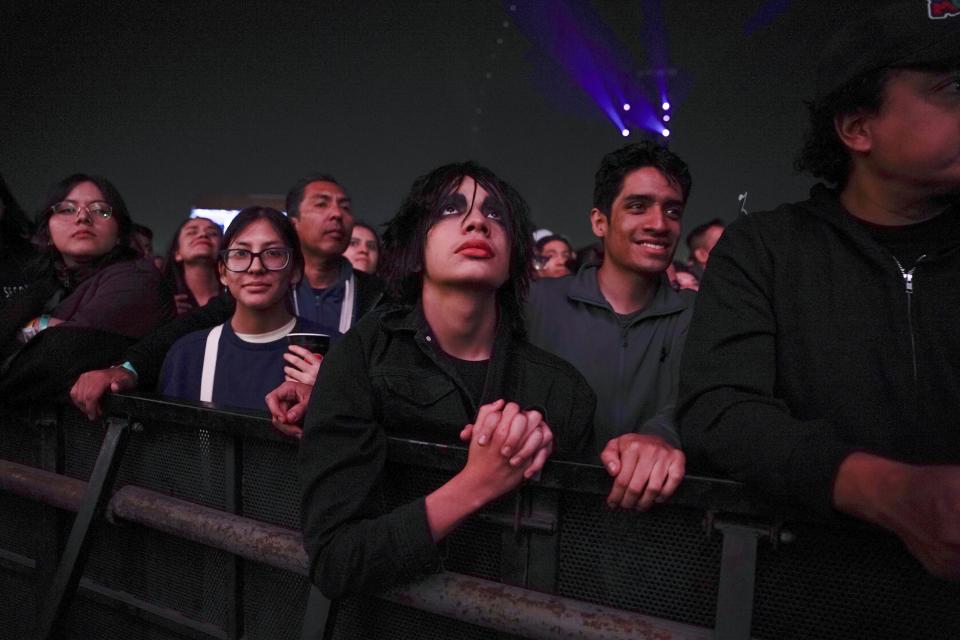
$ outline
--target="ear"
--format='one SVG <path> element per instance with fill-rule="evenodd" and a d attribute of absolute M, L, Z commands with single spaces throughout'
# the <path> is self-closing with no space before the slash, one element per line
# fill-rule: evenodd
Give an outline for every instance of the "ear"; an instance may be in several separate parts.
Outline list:
<path fill-rule="evenodd" d="M 694 260 L 698 263 L 703 264 L 707 262 L 708 258 L 708 254 L 706 250 L 702 248 L 696 248 L 693 253 Z"/>
<path fill-rule="evenodd" d="M 296 230 L 298 226 L 299 222 L 299 217 L 297 216 L 288 216 L 288 219 L 291 224 L 294 228 Z"/>
<path fill-rule="evenodd" d="M 872 129 L 873 115 L 860 110 L 852 113 L 839 115 L 834 117 L 834 126 L 837 134 L 842 143 L 853 152 L 868 153 L 872 148 Z"/>
<path fill-rule="evenodd" d="M 590 220 L 593 233 L 597 238 L 603 238 L 606 236 L 609 223 L 608 215 L 606 215 L 597 208 L 593 208 L 590 213 Z"/>
<path fill-rule="evenodd" d="M 218 262 L 218 269 L 219 279 L 222 286 L 227 287 L 227 283 L 225 275 L 225 266 L 222 262 Z"/>
<path fill-rule="evenodd" d="M 296 268 L 298 269 L 294 269 L 291 275 L 291 287 L 296 287 L 301 281 L 303 277 L 303 273 L 302 269 Z"/>

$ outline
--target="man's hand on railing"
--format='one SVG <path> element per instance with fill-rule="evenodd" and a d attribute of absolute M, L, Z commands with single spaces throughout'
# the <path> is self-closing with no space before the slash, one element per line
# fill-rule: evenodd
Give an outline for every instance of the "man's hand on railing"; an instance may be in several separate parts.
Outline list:
<path fill-rule="evenodd" d="M 654 504 L 666 501 L 675 491 L 685 475 L 685 455 L 681 450 L 674 447 L 658 436 L 645 434 L 628 433 L 610 440 L 600 455 L 603 465 L 614 480 L 612 489 L 607 498 L 608 505 L 612 508 L 647 510 Z"/>
<path fill-rule="evenodd" d="M 92 421 L 98 418 L 101 414 L 101 399 L 107 392 L 118 393 L 136 388 L 137 378 L 129 371 L 121 367 L 113 367 L 111 368 L 89 371 L 80 375 L 71 388 L 70 395 L 73 404 Z"/>
<path fill-rule="evenodd" d="M 311 395 L 312 386 L 296 381 L 285 381 L 267 395 L 265 400 L 272 417 L 272 423 L 275 429 L 288 436 L 301 439 L 303 435 L 302 424 Z"/>
<path fill-rule="evenodd" d="M 834 485 L 834 506 L 839 510 L 887 528 L 902 540 L 912 555 L 918 559 L 930 573 L 939 577 L 960 580 L 960 466 L 928 466 L 912 465 L 865 453 L 859 452 L 850 455 L 840 465 Z"/>
<path fill-rule="evenodd" d="M 480 411 L 475 424 L 467 424 L 459 436 L 463 442 L 470 442 L 476 429 L 478 446 L 486 446 L 493 436 L 495 430 L 505 415 L 509 430 L 500 451 L 501 455 L 509 459 L 510 466 L 521 467 L 532 461 L 524 473 L 526 480 L 536 476 L 542 469 L 547 459 L 554 450 L 554 436 L 548 424 L 544 421 L 542 413 L 535 409 L 521 411 L 518 405 L 500 400 L 484 407 L 501 407 L 494 411 Z"/>

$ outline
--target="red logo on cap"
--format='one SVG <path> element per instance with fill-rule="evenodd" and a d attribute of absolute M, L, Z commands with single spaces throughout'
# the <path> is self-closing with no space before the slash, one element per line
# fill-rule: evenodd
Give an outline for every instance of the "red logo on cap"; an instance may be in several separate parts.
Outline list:
<path fill-rule="evenodd" d="M 960 15 L 960 6 L 955 0 L 928 0 L 928 14 L 931 19 L 942 19 L 954 16 Z"/>

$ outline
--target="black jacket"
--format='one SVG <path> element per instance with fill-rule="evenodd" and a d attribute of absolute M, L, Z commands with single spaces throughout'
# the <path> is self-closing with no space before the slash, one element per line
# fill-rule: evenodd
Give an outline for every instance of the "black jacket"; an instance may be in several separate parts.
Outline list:
<path fill-rule="evenodd" d="M 337 598 L 349 594 L 376 592 L 434 570 L 439 567 L 440 555 L 428 529 L 424 497 L 387 512 L 382 487 L 388 434 L 459 445 L 459 431 L 474 420 L 478 409 L 452 364 L 437 354 L 420 308 L 389 306 L 369 314 L 332 347 L 323 364 L 308 408 L 301 450 L 304 544 L 309 554 L 312 580 L 328 598 Z M 590 458 L 595 397 L 583 377 L 567 362 L 509 334 L 506 322 L 500 322 L 481 400 L 485 404 L 500 398 L 545 409 L 546 419 L 556 436 L 559 457 Z"/>
<path fill-rule="evenodd" d="M 138 386 L 142 389 L 150 389 L 156 386 L 165 356 L 172 346 L 179 338 L 192 332 L 213 327 L 226 322 L 234 313 L 235 301 L 226 293 L 212 299 L 204 306 L 178 318 L 149 335 L 129 348 L 124 355 L 124 359 L 133 365 L 138 375 Z M 384 285 L 380 279 L 359 271 L 354 271 L 357 283 L 356 317 L 360 318 L 376 306 L 384 295 Z"/>
<path fill-rule="evenodd" d="M 940 220 L 956 239 L 952 246 L 920 260 L 912 274 L 911 293 L 897 260 L 842 208 L 834 192 L 819 184 L 808 201 L 742 217 L 730 225 L 711 254 L 688 335 L 681 368 L 679 421 L 691 465 L 727 474 L 770 496 L 799 503 L 832 514 L 832 488 L 841 460 L 854 451 L 864 451 L 911 463 L 960 463 L 960 224 L 960 210 L 954 207 Z"/>

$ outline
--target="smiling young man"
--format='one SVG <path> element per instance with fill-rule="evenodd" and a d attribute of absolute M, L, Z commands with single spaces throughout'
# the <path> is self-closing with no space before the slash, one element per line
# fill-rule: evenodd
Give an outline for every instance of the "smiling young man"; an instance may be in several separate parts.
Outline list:
<path fill-rule="evenodd" d="M 648 142 L 626 146 L 605 156 L 595 177 L 594 206 L 589 215 L 594 234 L 601 238 L 605 255 L 600 266 L 586 264 L 577 274 L 563 278 L 541 280 L 533 285 L 527 308 L 527 325 L 531 342 L 571 362 L 583 374 L 598 396 L 594 424 L 595 446 L 605 467 L 616 480 L 607 501 L 611 506 L 645 509 L 669 497 L 683 479 L 685 462 L 674 421 L 680 355 L 693 304 L 693 292 L 672 290 L 665 274 L 677 246 L 683 212 L 692 183 L 686 163 L 668 150 Z"/>
<path fill-rule="evenodd" d="M 960 572 L 960 294 L 960 16 L 932 17 L 925 2 L 897 2 L 844 27 L 825 51 L 818 73 L 817 98 L 810 105 L 812 128 L 797 165 L 829 183 L 814 186 L 809 200 L 741 218 L 729 227 L 711 255 L 686 348 L 681 381 L 683 437 L 693 460 L 744 481 L 773 498 L 800 504 L 827 515 L 848 514 L 893 531 L 930 572 L 957 579 Z"/>

